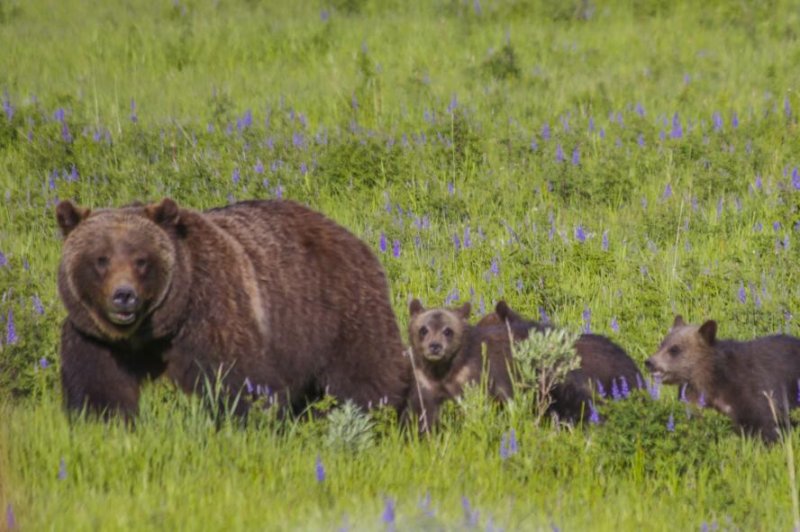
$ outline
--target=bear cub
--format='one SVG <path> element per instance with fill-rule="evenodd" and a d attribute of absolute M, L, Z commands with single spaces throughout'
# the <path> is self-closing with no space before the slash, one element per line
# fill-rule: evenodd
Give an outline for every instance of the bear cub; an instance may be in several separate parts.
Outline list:
<path fill-rule="evenodd" d="M 420 431 L 425 432 L 436 424 L 440 407 L 445 401 L 459 397 L 466 385 L 480 381 L 484 365 L 483 352 L 486 351 L 489 393 L 497 400 L 504 401 L 513 395 L 509 366 L 511 362 L 511 349 L 507 330 L 503 327 L 476 327 L 467 323 L 471 308 L 468 302 L 458 308 L 439 308 L 425 309 L 418 299 L 414 299 L 410 304 L 409 338 L 415 370 L 415 380 L 410 389 L 410 409 L 419 416 Z"/>
<path fill-rule="evenodd" d="M 789 409 L 798 406 L 798 380 L 800 376 L 800 339 L 782 334 L 763 337 L 748 341 L 723 340 L 717 338 L 717 323 L 711 319 L 699 326 L 687 324 L 679 314 L 656 353 L 646 360 L 645 366 L 652 374 L 667 384 L 687 385 L 692 394 L 704 398 L 704 403 L 730 417 L 739 431 L 750 436 L 760 436 L 767 444 L 776 441 L 779 436 L 779 429 L 789 425 Z"/>

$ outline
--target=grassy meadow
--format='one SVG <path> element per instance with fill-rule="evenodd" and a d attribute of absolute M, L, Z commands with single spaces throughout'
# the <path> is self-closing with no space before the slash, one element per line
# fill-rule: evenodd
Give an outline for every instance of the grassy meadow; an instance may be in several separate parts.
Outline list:
<path fill-rule="evenodd" d="M 779 530 L 800 526 L 797 480 L 800 432 L 770 448 L 734 434 L 726 417 L 683 404 L 670 388 L 603 405 L 605 423 L 572 429 L 535 422 L 521 403 L 498 411 L 475 392 L 445 412 L 442 429 L 427 439 L 406 432 L 384 410 L 368 415 L 341 408 L 310 420 L 280 420 L 268 409 L 245 424 L 213 418 L 199 398 L 184 396 L 164 381 L 147 386 L 136 428 L 84 420 L 69 422 L 61 407 L 58 367 L 59 324 L 65 315 L 54 282 L 61 249 L 53 205 L 66 197 L 93 208 L 168 197 L 198 210 L 248 198 L 291 198 L 317 208 L 368 242 L 385 265 L 399 322 L 405 329 L 408 299 L 419 296 L 428 306 L 471 301 L 478 316 L 504 297 L 515 310 L 571 329 L 606 334 L 640 363 L 655 350 L 677 312 L 692 322 L 718 319 L 721 337 L 747 338 L 779 331 L 798 334 L 800 291 L 800 136 L 800 5 L 791 1 L 551 0 L 312 0 L 305 2 L 244 0 L 0 1 L 0 528 L 19 530 L 640 530 Z"/>

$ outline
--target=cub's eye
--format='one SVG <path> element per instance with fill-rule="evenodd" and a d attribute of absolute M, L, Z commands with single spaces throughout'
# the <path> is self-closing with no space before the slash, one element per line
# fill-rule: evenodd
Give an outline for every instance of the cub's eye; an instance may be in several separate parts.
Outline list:
<path fill-rule="evenodd" d="M 668 350 L 668 353 L 673 356 L 677 356 L 681 351 L 680 347 L 676 345 L 672 345 Z"/>
<path fill-rule="evenodd" d="M 108 257 L 102 256 L 98 257 L 97 257 L 95 261 L 95 265 L 98 271 L 103 272 L 106 270 L 109 264 L 109 260 Z"/>
<path fill-rule="evenodd" d="M 135 267 L 139 272 L 143 272 L 147 269 L 148 265 L 148 262 L 146 258 L 137 258 L 134 263 Z"/>
<path fill-rule="evenodd" d="M 424 338 L 428 333 L 428 328 L 423 326 L 419 330 L 419 334 L 420 338 Z"/>
<path fill-rule="evenodd" d="M 443 330 L 443 333 L 446 338 L 452 338 L 454 331 L 450 328 L 448 327 Z"/>

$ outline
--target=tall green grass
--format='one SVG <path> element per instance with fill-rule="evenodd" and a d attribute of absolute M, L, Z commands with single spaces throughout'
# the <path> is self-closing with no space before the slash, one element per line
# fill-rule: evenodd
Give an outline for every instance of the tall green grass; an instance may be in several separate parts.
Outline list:
<path fill-rule="evenodd" d="M 655 349 L 676 312 L 694 321 L 715 317 L 724 336 L 746 338 L 781 330 L 794 333 L 798 298 L 798 76 L 800 10 L 793 2 L 525 1 L 422 1 L 332 0 L 328 2 L 197 1 L 104 3 L 0 0 L 0 253 L 0 502 L 22 529 L 381 528 L 388 499 L 394 502 L 397 528 L 456 529 L 474 524 L 514 529 L 701 528 L 787 528 L 794 524 L 787 450 L 738 438 L 720 415 L 691 411 L 672 398 L 611 403 L 605 426 L 571 430 L 536 425 L 518 410 L 494 411 L 477 403 L 453 408 L 442 431 L 426 441 L 405 434 L 385 419 L 374 420 L 364 447 L 341 446 L 332 420 L 217 426 L 195 398 L 186 398 L 162 382 L 147 388 L 136 429 L 78 420 L 70 424 L 61 409 L 57 373 L 58 323 L 65 317 L 54 286 L 60 247 L 52 206 L 62 197 L 97 207 L 170 196 L 187 206 L 205 208 L 238 199 L 282 195 L 310 204 L 372 244 L 388 272 L 396 312 L 403 327 L 411 295 L 430 305 L 470 299 L 480 314 L 501 297 L 526 315 L 547 317 L 576 332 L 586 328 L 610 336 L 640 362 Z M 504 461 L 498 449 L 514 427 L 520 452 Z M 326 469 L 323 483 L 314 478 L 317 455 Z M 419 506 L 429 493 L 434 516 Z"/>

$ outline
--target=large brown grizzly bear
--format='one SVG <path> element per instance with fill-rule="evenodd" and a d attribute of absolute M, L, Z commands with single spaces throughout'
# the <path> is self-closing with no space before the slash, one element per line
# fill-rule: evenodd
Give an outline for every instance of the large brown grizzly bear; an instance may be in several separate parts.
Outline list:
<path fill-rule="evenodd" d="M 409 408 L 419 416 L 420 430 L 424 432 L 436 424 L 440 407 L 446 401 L 460 396 L 465 385 L 480 381 L 484 365 L 484 350 L 486 358 L 489 393 L 501 402 L 513 395 L 509 366 L 512 360 L 509 337 L 506 327 L 473 327 L 467 321 L 471 308 L 469 302 L 456 309 L 441 308 L 425 309 L 416 298 L 410 304 L 409 338 L 415 370 L 415 380 L 410 389 Z"/>
<path fill-rule="evenodd" d="M 384 401 L 398 409 L 403 405 L 411 377 L 410 362 L 404 355 L 401 337 L 389 299 L 387 281 L 379 261 L 362 241 L 325 216 L 291 201 L 249 201 L 203 212 L 179 207 L 172 199 L 165 199 L 159 203 L 89 211 L 65 200 L 57 205 L 57 220 L 65 238 L 58 278 L 59 292 L 68 312 L 61 334 L 62 384 L 68 408 L 133 416 L 136 412 L 142 380 L 165 375 L 190 393 L 205 381 L 222 375 L 223 388 L 231 396 L 244 391 L 239 411 L 248 409 L 247 390 L 266 390 L 278 403 L 295 410 L 325 393 L 366 406 Z"/>
<path fill-rule="evenodd" d="M 706 404 L 729 416 L 740 431 L 750 435 L 759 435 L 766 442 L 773 442 L 779 437 L 779 428 L 788 424 L 790 408 L 798 406 L 798 380 L 800 376 L 800 339 L 786 335 L 774 335 L 747 341 L 721 340 L 716 338 L 717 324 L 711 319 L 699 326 L 687 325 L 681 316 L 676 316 L 672 327 L 656 352 L 645 363 L 648 370 L 667 384 L 687 384 L 695 399 L 702 395 Z"/>
<path fill-rule="evenodd" d="M 555 386 L 551 393 L 552 402 L 549 409 L 551 414 L 556 414 L 559 418 L 573 422 L 589 419 L 591 401 L 594 393 L 602 395 L 624 395 L 626 390 L 642 387 L 643 383 L 641 374 L 635 363 L 623 349 L 606 337 L 593 334 L 582 334 L 575 343 L 575 349 L 580 358 L 580 367 L 568 373 L 564 382 Z M 512 310 L 503 299 L 497 304 L 494 313 L 490 313 L 478 322 L 478 326 L 493 326 L 498 323 L 506 323 L 515 340 L 527 339 L 531 330 L 542 332 L 551 326 L 527 319 Z"/>

